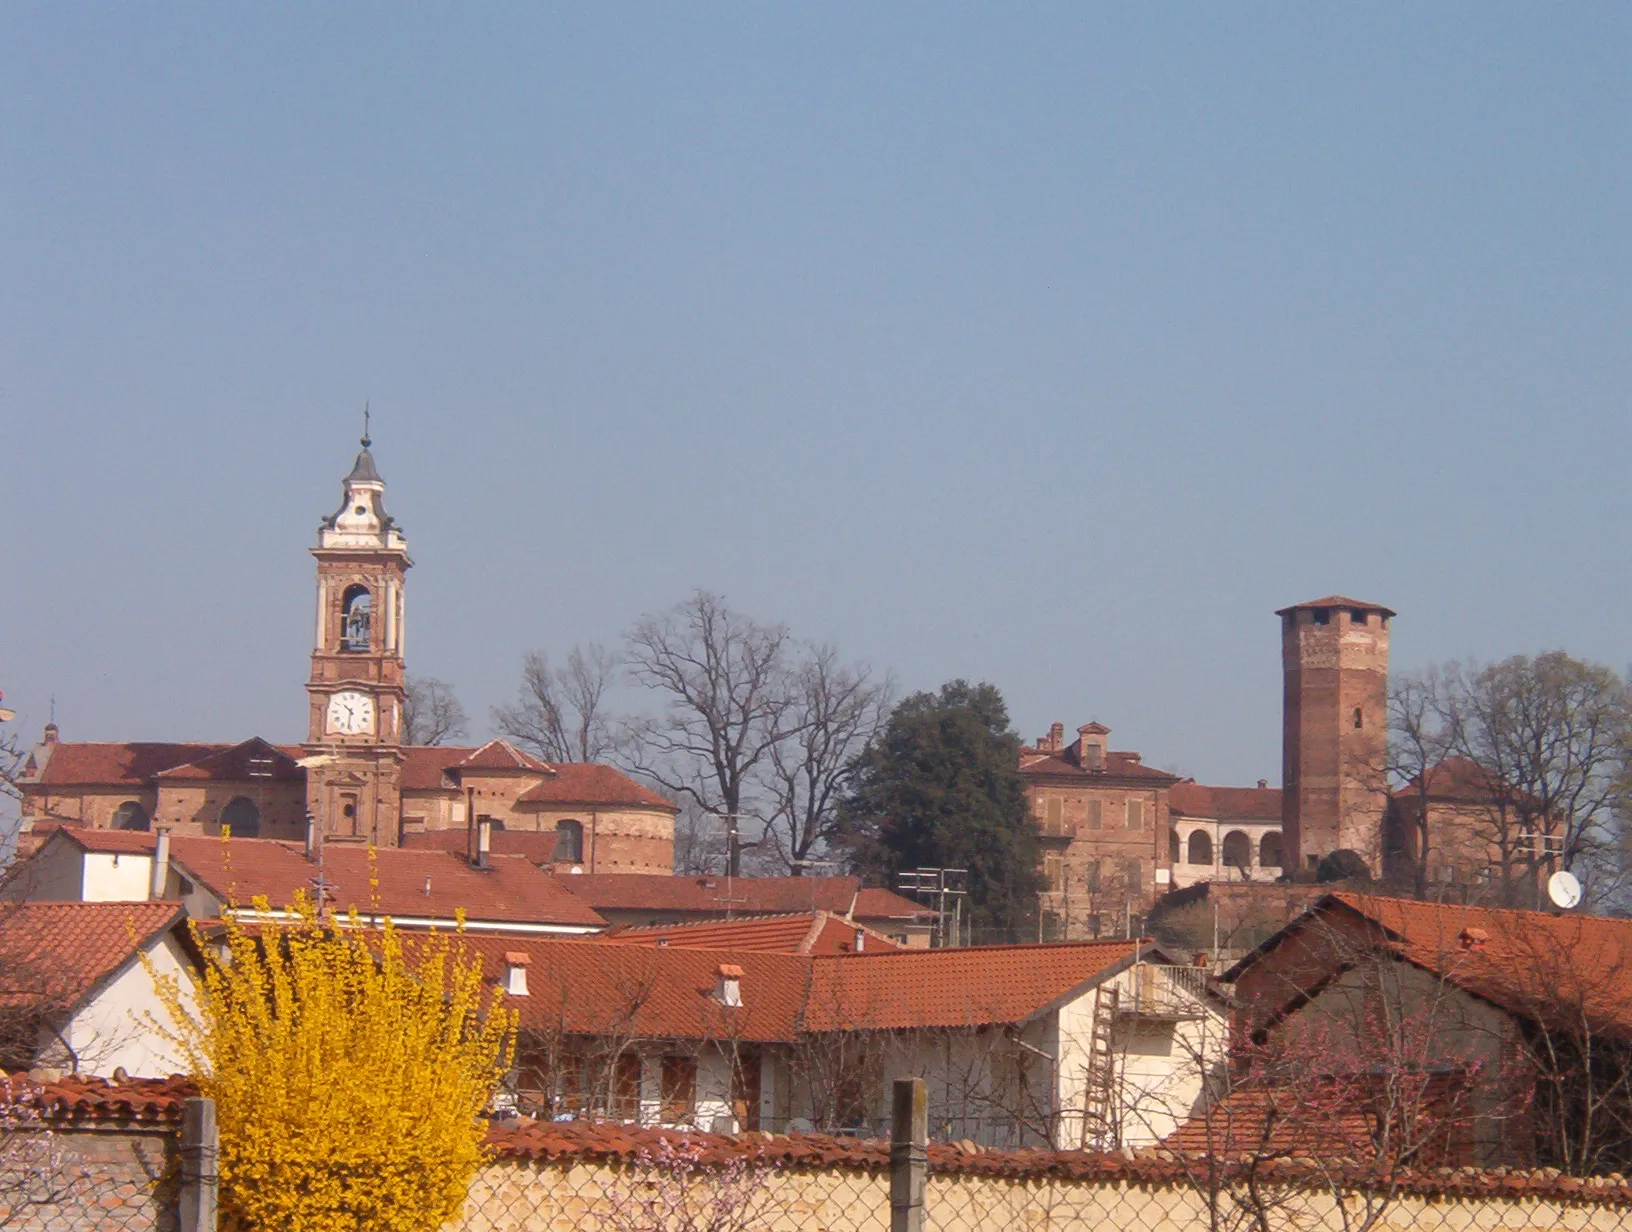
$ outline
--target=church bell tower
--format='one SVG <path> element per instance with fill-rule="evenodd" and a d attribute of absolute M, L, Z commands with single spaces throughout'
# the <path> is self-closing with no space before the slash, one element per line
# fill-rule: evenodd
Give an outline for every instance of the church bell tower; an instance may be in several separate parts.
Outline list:
<path fill-rule="evenodd" d="M 405 669 L 404 657 L 405 573 L 412 565 L 401 530 L 383 507 L 384 484 L 376 468 L 366 427 L 361 450 L 344 482 L 344 499 L 338 510 L 320 523 L 316 548 L 316 628 L 308 689 L 310 709 L 307 743 L 307 808 L 325 837 L 395 847 L 399 833 Z"/>

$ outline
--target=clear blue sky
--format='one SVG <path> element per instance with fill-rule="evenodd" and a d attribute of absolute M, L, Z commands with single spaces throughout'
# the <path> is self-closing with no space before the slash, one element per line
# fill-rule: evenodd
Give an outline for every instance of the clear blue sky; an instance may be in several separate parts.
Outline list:
<path fill-rule="evenodd" d="M 1620 5 L 1045 6 L 86 6 L 9 4 L 0 13 L 0 410 L 4 433 L 0 688 L 36 732 L 53 693 L 67 738 L 302 738 L 315 526 L 337 504 L 365 397 L 375 408 L 376 455 L 411 546 L 409 669 L 450 679 L 477 721 L 511 690 L 523 651 L 605 639 L 699 585 L 897 672 L 909 688 L 960 675 L 999 683 L 1025 736 L 1097 718 L 1149 761 L 1222 783 L 1279 777 L 1278 606 L 1337 590 L 1396 606 L 1395 666 L 1557 647 L 1625 667 L 1632 246 L 1632 9 Z"/>

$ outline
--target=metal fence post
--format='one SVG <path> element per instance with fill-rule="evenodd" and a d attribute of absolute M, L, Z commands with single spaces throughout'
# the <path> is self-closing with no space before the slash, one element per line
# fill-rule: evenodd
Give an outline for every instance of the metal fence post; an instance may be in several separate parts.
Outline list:
<path fill-rule="evenodd" d="M 178 1208 L 180 1232 L 217 1232 L 218 1138 L 215 1103 L 210 1099 L 197 1097 L 185 1099 L 180 1147 L 180 1183 Z"/>
<path fill-rule="evenodd" d="M 920 1078 L 907 1078 L 894 1081 L 892 1128 L 890 1154 L 891 1232 L 923 1232 L 927 1167 L 927 1100 L 925 1082 Z"/>

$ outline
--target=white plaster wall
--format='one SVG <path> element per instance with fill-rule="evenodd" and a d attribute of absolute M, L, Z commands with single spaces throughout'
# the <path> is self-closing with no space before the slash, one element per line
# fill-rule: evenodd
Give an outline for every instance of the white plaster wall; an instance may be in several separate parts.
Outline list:
<path fill-rule="evenodd" d="M 74 1016 L 65 1033 L 81 1072 L 106 1076 L 121 1066 L 132 1076 L 159 1077 L 185 1071 L 186 1065 L 175 1046 L 164 1038 L 161 1030 L 173 1030 L 171 1019 L 158 997 L 154 977 L 135 956 Z M 177 942 L 168 934 L 148 945 L 146 952 L 158 974 L 177 980 L 186 1004 L 193 1004 L 186 976 L 187 962 Z"/>
<path fill-rule="evenodd" d="M 144 854 L 88 852 L 84 854 L 83 902 L 125 902 L 146 901 L 149 896 L 152 857 Z"/>

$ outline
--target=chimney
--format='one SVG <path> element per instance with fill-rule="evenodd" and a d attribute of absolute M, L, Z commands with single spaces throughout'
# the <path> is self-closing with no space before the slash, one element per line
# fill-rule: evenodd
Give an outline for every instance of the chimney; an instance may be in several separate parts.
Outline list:
<path fill-rule="evenodd" d="M 735 964 L 721 964 L 718 968 L 718 980 L 716 990 L 716 998 L 724 1007 L 742 1007 L 741 986 L 742 968 Z"/>
<path fill-rule="evenodd" d="M 155 848 L 151 859 L 148 901 L 159 901 L 164 899 L 167 886 L 170 856 L 170 826 L 157 826 L 155 830 Z"/>
<path fill-rule="evenodd" d="M 1095 771 L 1104 770 L 1107 739 L 1110 729 L 1095 721 L 1078 728 L 1079 739 L 1077 743 L 1078 763 L 1083 769 Z"/>
<path fill-rule="evenodd" d="M 43 743 L 47 745 L 52 745 L 58 742 L 59 734 L 59 729 L 54 721 L 49 721 L 45 726 L 43 730 Z"/>
<path fill-rule="evenodd" d="M 1057 721 L 1051 724 L 1044 748 L 1050 752 L 1057 753 L 1061 751 L 1063 747 L 1064 724 Z"/>
<path fill-rule="evenodd" d="M 318 836 L 316 819 L 309 811 L 305 816 L 304 854 L 309 863 L 317 858 L 319 841 Z"/>
<path fill-rule="evenodd" d="M 863 952 L 865 947 L 866 931 L 857 927 L 854 934 L 854 952 L 859 953 Z"/>
<path fill-rule="evenodd" d="M 1458 939 L 1464 950 L 1476 951 L 1484 949 L 1488 938 L 1488 932 L 1482 928 L 1469 926 L 1463 929 L 1459 935 Z"/>
<path fill-rule="evenodd" d="M 477 842 L 474 866 L 479 869 L 488 869 L 490 865 L 492 818 L 488 815 L 479 815 L 477 821 L 476 834 Z"/>
<path fill-rule="evenodd" d="M 1268 785 L 1267 783 L 1267 779 L 1261 778 L 1257 782 L 1257 787 L 1260 789 L 1266 789 Z"/>
<path fill-rule="evenodd" d="M 529 954 L 517 951 L 504 953 L 504 991 L 511 996 L 528 996 L 527 973 Z"/>

